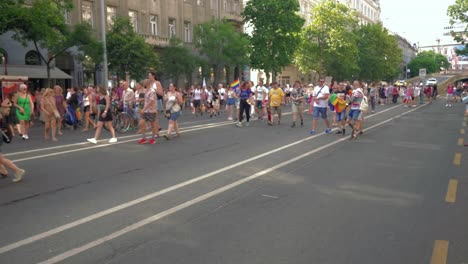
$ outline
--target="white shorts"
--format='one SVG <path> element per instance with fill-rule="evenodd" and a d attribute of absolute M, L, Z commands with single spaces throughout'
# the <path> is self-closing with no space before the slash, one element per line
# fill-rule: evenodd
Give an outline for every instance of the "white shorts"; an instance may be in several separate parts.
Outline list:
<path fill-rule="evenodd" d="M 298 104 L 292 103 L 292 111 L 293 113 L 302 112 L 304 109 L 304 107 L 302 103 L 297 105 Z"/>

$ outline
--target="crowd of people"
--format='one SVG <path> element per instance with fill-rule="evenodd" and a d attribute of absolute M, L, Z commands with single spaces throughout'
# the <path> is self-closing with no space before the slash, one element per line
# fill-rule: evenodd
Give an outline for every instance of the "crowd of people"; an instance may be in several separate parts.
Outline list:
<path fill-rule="evenodd" d="M 204 86 L 194 85 L 185 89 L 178 89 L 172 82 L 165 90 L 153 71 L 144 81 L 136 83 L 132 89 L 126 80 L 120 81 L 119 86 L 109 91 L 102 87 L 89 86 L 82 89 L 70 88 L 64 93 L 63 89 L 57 85 L 52 88 L 37 90 L 33 93 L 29 92 L 26 85 L 20 85 L 18 90 L 6 96 L 1 104 L 2 127 L 9 131 L 13 138 L 17 133 L 24 140 L 29 140 L 29 129 L 35 123 L 43 122 L 44 126 L 44 140 L 56 142 L 63 133 L 62 128 L 66 126 L 76 129 L 81 125 L 83 131 L 95 129 L 94 137 L 86 140 L 96 145 L 104 126 L 112 134 L 109 143 L 116 143 L 117 139 L 113 121 L 119 112 L 125 113 L 133 118 L 137 123 L 137 134 L 142 134 L 137 144 L 155 144 L 160 135 L 159 115 L 163 115 L 169 121 L 167 132 L 162 136 L 168 140 L 180 136 L 178 120 L 183 110 L 188 109 L 195 116 L 209 115 L 210 118 L 223 116 L 234 123 L 236 127 L 249 127 L 251 120 L 264 120 L 269 126 L 280 125 L 282 121 L 283 106 L 291 105 L 292 117 L 291 128 L 304 125 L 304 113 L 308 111 L 312 118 L 310 134 L 317 134 L 318 119 L 322 119 L 326 127 L 324 132 L 328 134 L 332 132 L 332 127 L 337 127 L 336 135 L 346 135 L 346 126 L 351 127 L 350 139 L 355 139 L 363 133 L 363 123 L 368 112 L 374 113 L 377 105 L 404 103 L 404 107 L 413 107 L 426 101 L 430 103 L 438 96 L 437 85 L 409 84 L 391 85 L 372 83 L 368 84 L 360 81 L 348 82 L 335 82 L 325 83 L 325 79 L 319 78 L 317 85 L 305 84 L 297 81 L 291 86 L 282 87 L 275 81 L 266 86 L 261 80 L 255 85 L 252 81 L 236 82 L 231 85 Z M 459 101 L 468 94 L 466 87 L 459 85 L 448 84 L 446 108 Z M 21 181 L 25 171 L 15 166 L 12 162 L 0 155 L 0 177 L 9 177 L 5 166 L 15 172 L 14 181 Z M 150 136 L 146 137 L 149 129 Z"/>

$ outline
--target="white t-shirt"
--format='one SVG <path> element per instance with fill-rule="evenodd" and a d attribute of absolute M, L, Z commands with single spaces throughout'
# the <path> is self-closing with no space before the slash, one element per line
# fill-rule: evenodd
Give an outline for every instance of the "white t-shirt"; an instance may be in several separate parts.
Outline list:
<path fill-rule="evenodd" d="M 194 92 L 194 100 L 201 100 L 201 90 L 199 89 L 195 89 Z"/>
<path fill-rule="evenodd" d="M 416 86 L 414 89 L 414 94 L 415 96 L 419 96 L 421 92 L 422 87 Z"/>
<path fill-rule="evenodd" d="M 226 89 L 224 88 L 220 88 L 219 90 L 218 88 L 218 92 L 220 96 L 221 101 L 222 100 L 224 100 L 226 92 Z"/>
<path fill-rule="evenodd" d="M 268 89 L 264 86 L 258 86 L 251 90 L 255 93 L 255 99 L 258 101 L 262 101 L 266 98 L 264 98 L 264 94 L 265 92 L 267 96 L 269 92 Z"/>
<path fill-rule="evenodd" d="M 328 99 L 321 99 L 325 97 L 326 97 L 327 94 L 329 94 L 329 87 L 327 86 L 323 86 L 323 88 L 319 86 L 316 86 L 313 91 L 314 103 L 314 107 L 326 108 L 328 105 Z"/>

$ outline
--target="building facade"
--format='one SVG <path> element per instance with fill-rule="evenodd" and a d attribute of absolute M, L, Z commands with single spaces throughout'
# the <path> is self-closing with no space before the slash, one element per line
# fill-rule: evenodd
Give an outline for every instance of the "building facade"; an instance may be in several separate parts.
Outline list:
<path fill-rule="evenodd" d="M 243 24 L 241 14 L 243 6 L 241 0 L 105 0 L 105 26 L 108 31 L 117 15 L 129 17 L 136 32 L 144 37 L 147 43 L 154 46 L 156 52 L 169 45 L 169 38 L 176 37 L 183 41 L 186 47 L 195 52 L 193 41 L 193 33 L 196 26 L 212 19 L 226 19 L 234 23 L 238 30 L 242 30 Z M 101 17 L 100 0 L 73 0 L 73 10 L 68 13 L 64 14 L 66 20 L 71 26 L 83 22 L 89 23 L 95 31 L 97 37 L 101 36 Z M 100 82 L 99 73 L 93 76 L 97 69 L 76 60 L 71 55 L 58 58 L 55 62 L 56 67 L 72 77 L 64 86 L 75 86 L 80 87 L 92 82 L 96 76 L 96 82 Z M 11 38 L 11 34 L 0 35 L 0 46 L 8 53 L 9 62 L 20 65 L 24 64 L 26 54 L 30 51 L 31 47 L 25 48 Z M 23 75 L 28 76 L 27 71 Z M 112 73 L 108 79 L 112 79 Z"/>
<path fill-rule="evenodd" d="M 408 40 L 397 34 L 394 35 L 397 37 L 398 43 L 398 47 L 401 49 L 402 53 L 402 62 L 400 65 L 400 70 L 399 79 L 407 79 L 410 74 L 409 70 L 407 66 L 411 60 L 415 58 L 417 54 L 418 50 L 416 44 L 411 44 Z"/>

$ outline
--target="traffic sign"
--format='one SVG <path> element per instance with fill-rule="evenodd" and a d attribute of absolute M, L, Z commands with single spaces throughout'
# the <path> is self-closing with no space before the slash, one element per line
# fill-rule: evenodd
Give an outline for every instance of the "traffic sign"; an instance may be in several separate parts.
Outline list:
<path fill-rule="evenodd" d="M 424 67 L 423 69 L 419 69 L 419 77 L 426 77 L 426 70 Z"/>

